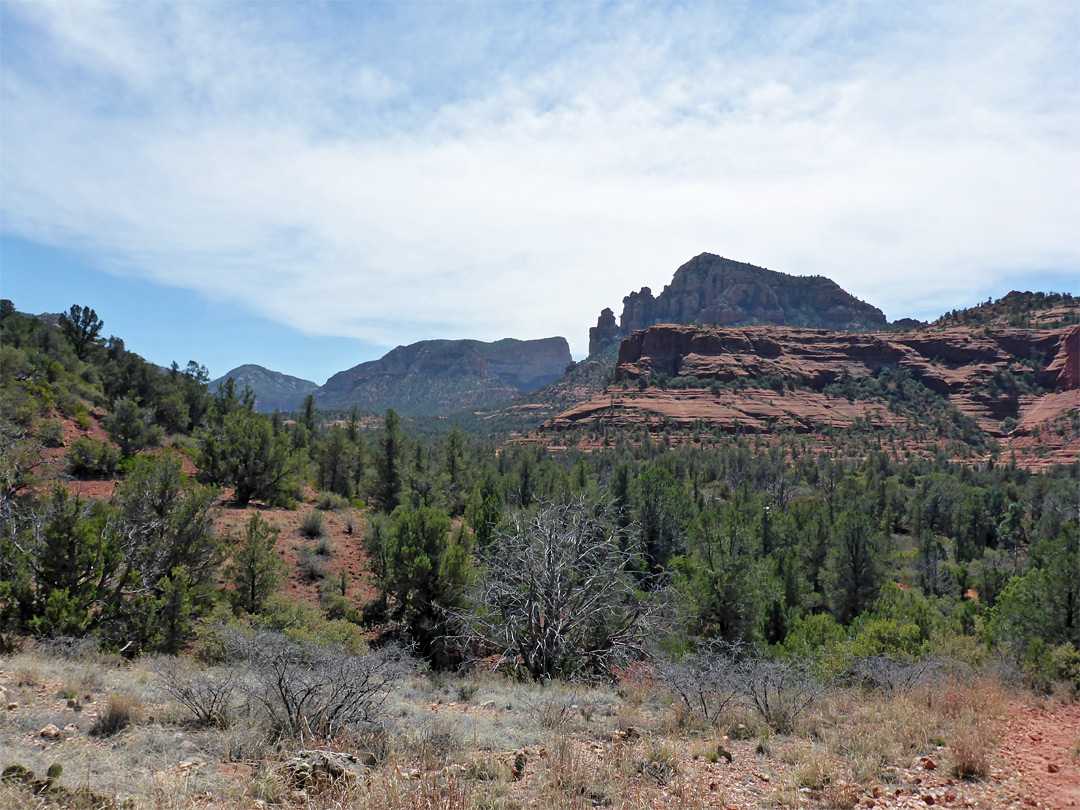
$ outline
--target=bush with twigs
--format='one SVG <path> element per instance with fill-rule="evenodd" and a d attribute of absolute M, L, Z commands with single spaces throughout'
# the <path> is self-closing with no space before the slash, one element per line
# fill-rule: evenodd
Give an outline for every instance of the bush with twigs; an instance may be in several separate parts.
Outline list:
<path fill-rule="evenodd" d="M 639 594 L 627 572 L 638 555 L 620 540 L 620 530 L 609 507 L 582 497 L 558 504 L 545 505 L 532 513 L 520 513 L 483 553 L 484 572 L 472 594 L 470 607 L 455 612 L 464 633 L 477 647 L 520 660 L 525 670 L 538 681 L 585 671 L 600 672 L 642 657 L 650 616 L 650 603 Z"/>
<path fill-rule="evenodd" d="M 156 662 L 153 668 L 160 689 L 166 696 L 186 709 L 198 726 L 224 728 L 228 726 L 237 692 L 239 676 L 235 669 L 221 667 L 209 669 L 200 669 L 191 664 L 172 657 L 163 657 Z"/>
<path fill-rule="evenodd" d="M 701 649 L 676 658 L 661 660 L 657 666 L 657 677 L 669 691 L 681 700 L 686 711 L 700 716 L 707 723 L 713 723 L 729 704 L 736 700 L 742 692 L 739 678 L 741 649 L 739 645 L 723 642 L 706 643 Z"/>
<path fill-rule="evenodd" d="M 251 678 L 238 681 L 239 690 L 252 704 L 264 712 L 274 732 L 283 737 L 297 738 L 302 742 L 330 739 L 347 729 L 376 723 L 383 717 L 383 706 L 389 692 L 407 671 L 405 655 L 394 647 L 358 655 L 314 644 L 296 643 L 279 633 L 261 631 L 250 633 L 232 633 L 231 644 L 237 657 L 243 660 L 251 673 Z"/>

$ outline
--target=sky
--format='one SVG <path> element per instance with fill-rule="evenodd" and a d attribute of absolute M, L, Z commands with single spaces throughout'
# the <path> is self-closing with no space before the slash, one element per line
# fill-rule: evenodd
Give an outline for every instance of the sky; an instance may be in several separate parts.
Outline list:
<path fill-rule="evenodd" d="M 647 285 L 658 293 L 680 265 L 703 251 L 797 275 L 824 275 L 893 318 L 929 318 L 1019 289 L 1080 292 L 1080 4 L 1073 2 L 463 3 L 449 2 L 0 2 L 0 293 L 24 312 L 58 312 L 75 303 L 93 307 L 111 333 L 155 363 L 199 361 L 216 377 L 246 362 L 316 381 L 403 344 L 434 338 L 567 337 L 576 359 L 587 354 L 588 330 L 604 306 L 620 312 L 622 296 Z"/>

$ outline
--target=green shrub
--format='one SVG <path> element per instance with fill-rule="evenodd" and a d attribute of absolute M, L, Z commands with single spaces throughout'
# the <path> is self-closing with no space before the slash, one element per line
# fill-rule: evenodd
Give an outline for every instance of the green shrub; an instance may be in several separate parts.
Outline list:
<path fill-rule="evenodd" d="M 4 386 L 2 401 L 0 401 L 0 410 L 4 413 L 5 417 L 20 426 L 29 427 L 41 413 L 43 409 L 41 400 L 38 396 L 44 397 L 44 392 L 29 383 L 17 383 Z"/>
<path fill-rule="evenodd" d="M 67 458 L 70 471 L 76 478 L 110 477 L 115 474 L 120 464 L 120 451 L 106 441 L 96 441 L 87 437 L 79 437 L 72 442 Z"/>
<path fill-rule="evenodd" d="M 325 533 L 322 511 L 316 509 L 306 514 L 302 520 L 300 528 L 300 534 L 305 537 L 312 539 L 322 537 Z"/>
<path fill-rule="evenodd" d="M 1046 644 L 1041 638 L 1031 639 L 1022 662 L 1022 669 L 1026 683 L 1033 691 L 1049 694 L 1056 683 L 1063 682 L 1074 690 L 1080 690 L 1080 651 L 1069 642 L 1053 647 Z"/>
<path fill-rule="evenodd" d="M 334 594 L 324 601 L 324 610 L 328 619 L 335 620 L 347 620 L 352 610 L 351 604 L 348 598 L 339 594 Z"/>
<path fill-rule="evenodd" d="M 264 606 L 262 614 L 252 619 L 253 626 L 259 629 L 274 630 L 295 641 L 339 648 L 351 652 L 361 652 L 367 649 L 363 630 L 353 622 L 329 618 L 317 607 L 291 598 L 283 594 L 277 594 L 268 599 Z"/>
<path fill-rule="evenodd" d="M 1066 642 L 1054 648 L 1051 652 L 1051 661 L 1056 677 L 1074 686 L 1076 689 L 1080 689 L 1080 651 L 1071 643 Z"/>
<path fill-rule="evenodd" d="M 41 444 L 48 448 L 58 448 L 64 446 L 62 427 L 61 422 L 54 420 L 47 420 L 40 423 L 36 430 L 35 437 Z"/>
<path fill-rule="evenodd" d="M 304 547 L 298 553 L 297 565 L 305 581 L 310 582 L 321 580 L 326 576 L 326 570 L 324 560 L 313 549 Z"/>
<path fill-rule="evenodd" d="M 319 495 L 316 505 L 319 510 L 326 511 L 341 511 L 349 506 L 348 500 L 342 496 L 333 492 L 325 492 Z"/>

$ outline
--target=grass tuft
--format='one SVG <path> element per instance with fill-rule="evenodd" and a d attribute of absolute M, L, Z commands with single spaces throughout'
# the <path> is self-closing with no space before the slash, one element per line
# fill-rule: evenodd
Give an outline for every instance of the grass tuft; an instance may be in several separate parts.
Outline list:
<path fill-rule="evenodd" d="M 141 703 L 131 695 L 118 694 L 110 696 L 90 731 L 91 736 L 106 737 L 112 736 L 137 723 L 141 710 Z"/>

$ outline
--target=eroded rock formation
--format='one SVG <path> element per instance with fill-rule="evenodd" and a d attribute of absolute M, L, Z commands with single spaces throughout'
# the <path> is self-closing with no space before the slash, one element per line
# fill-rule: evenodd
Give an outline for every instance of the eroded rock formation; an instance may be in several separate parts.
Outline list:
<path fill-rule="evenodd" d="M 845 332 L 878 330 L 888 327 L 885 315 L 878 309 L 854 297 L 827 278 L 820 276 L 794 276 L 731 260 L 704 252 L 676 270 L 670 284 L 656 297 L 647 286 L 624 297 L 622 314 L 616 326 L 613 310 L 604 309 L 595 328 L 590 329 L 590 355 L 594 355 L 633 332 L 661 323 L 738 326 L 769 323 L 790 326 L 826 329 Z"/>
<path fill-rule="evenodd" d="M 822 330 L 770 327 L 728 329 L 663 324 L 634 332 L 621 343 L 613 387 L 562 413 L 548 424 L 549 430 L 598 423 L 621 427 L 670 425 L 767 432 L 781 426 L 803 433 L 853 425 L 858 420 L 870 427 L 906 430 L 913 422 L 904 402 L 892 397 L 887 383 L 872 396 L 850 387 L 877 380 L 884 370 L 906 374 L 971 419 L 986 436 L 1011 440 L 1033 435 L 1056 436 L 1046 454 L 1049 461 L 1074 462 L 1080 448 L 1074 424 L 1080 403 L 1080 325 L 1055 330 L 966 328 L 845 334 Z M 668 381 L 691 378 L 689 388 Z"/>

